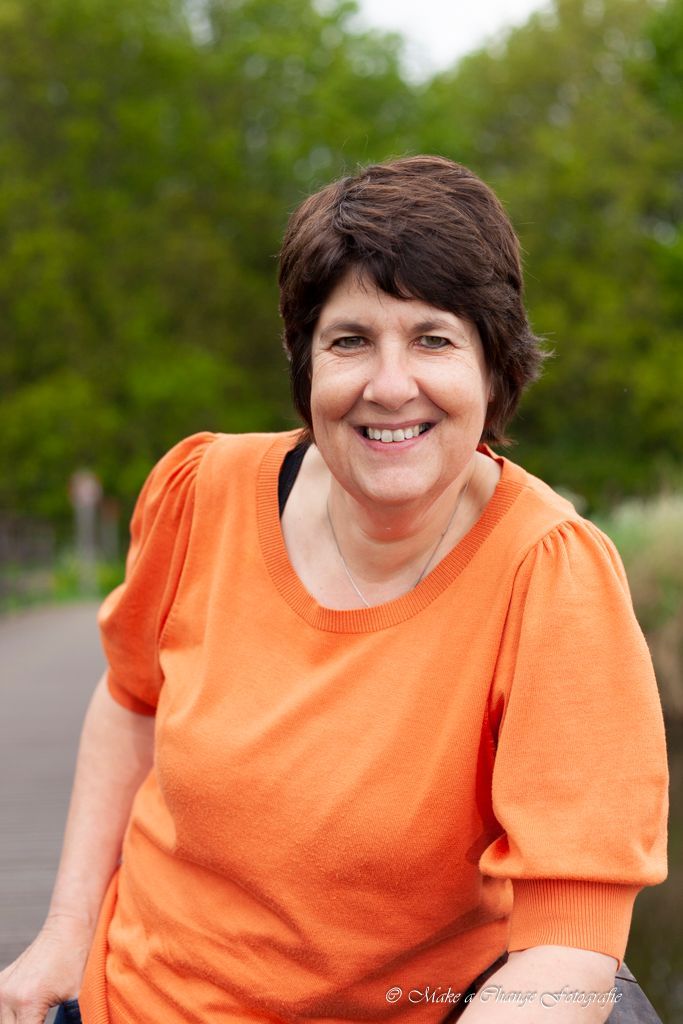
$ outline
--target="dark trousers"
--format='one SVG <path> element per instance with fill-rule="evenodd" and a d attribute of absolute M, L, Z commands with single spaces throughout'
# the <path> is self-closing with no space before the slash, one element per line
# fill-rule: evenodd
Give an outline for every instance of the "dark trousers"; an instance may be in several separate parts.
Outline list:
<path fill-rule="evenodd" d="M 56 1015 L 53 1024 L 82 1024 L 79 1006 L 77 998 L 60 1004 Z"/>

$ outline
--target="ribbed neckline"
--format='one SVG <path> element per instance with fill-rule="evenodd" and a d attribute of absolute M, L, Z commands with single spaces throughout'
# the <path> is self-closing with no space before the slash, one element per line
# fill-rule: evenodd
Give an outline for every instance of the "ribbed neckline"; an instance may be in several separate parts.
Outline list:
<path fill-rule="evenodd" d="M 369 608 L 338 610 L 322 606 L 306 590 L 291 564 L 282 534 L 278 506 L 278 474 L 286 453 L 294 447 L 301 435 L 299 429 L 278 434 L 263 456 L 257 476 L 257 515 L 260 544 L 268 571 L 279 592 L 296 613 L 314 628 L 328 632 L 351 633 L 373 632 L 393 626 L 415 615 L 443 592 L 471 561 L 481 545 L 512 505 L 523 487 L 523 471 L 503 457 L 493 453 L 485 444 L 478 449 L 494 459 L 501 465 L 501 477 L 492 496 L 476 522 L 468 532 L 414 589 L 395 599 Z"/>

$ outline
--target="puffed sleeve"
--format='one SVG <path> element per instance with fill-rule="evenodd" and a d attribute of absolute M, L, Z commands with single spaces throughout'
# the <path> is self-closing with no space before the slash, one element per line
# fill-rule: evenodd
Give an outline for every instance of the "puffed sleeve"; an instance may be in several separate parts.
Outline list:
<path fill-rule="evenodd" d="M 492 785 L 493 810 L 503 832 L 484 850 L 479 863 L 482 874 L 512 879 L 513 897 L 509 950 L 518 950 L 541 944 L 562 945 L 594 950 L 623 960 L 635 895 L 644 886 L 666 878 L 667 766 L 662 712 L 648 649 L 634 615 L 623 566 L 612 543 L 594 525 L 578 519 L 558 525 L 527 554 L 518 572 L 491 692 L 491 719 L 497 733 Z"/>
<path fill-rule="evenodd" d="M 103 646 L 108 664 L 107 682 L 110 693 L 117 702 L 138 713 L 154 715 L 163 676 L 159 661 L 159 643 L 176 594 L 186 555 L 193 515 L 196 479 L 200 461 L 216 435 L 201 433 L 185 439 L 168 452 L 151 471 L 139 495 L 131 522 L 131 541 L 126 562 L 125 580 L 103 601 L 98 618 Z"/>

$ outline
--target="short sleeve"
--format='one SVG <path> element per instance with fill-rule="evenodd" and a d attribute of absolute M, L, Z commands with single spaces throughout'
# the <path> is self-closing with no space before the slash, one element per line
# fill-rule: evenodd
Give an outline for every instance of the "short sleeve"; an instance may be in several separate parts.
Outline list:
<path fill-rule="evenodd" d="M 563 945 L 595 950 L 623 960 L 635 895 L 644 886 L 666 878 L 667 763 L 661 706 L 648 649 L 634 614 L 623 567 L 612 542 L 591 524 L 579 519 L 558 525 L 527 554 L 518 571 L 491 693 L 491 719 L 497 736 L 492 785 L 493 810 L 503 832 L 479 858 L 482 874 L 512 879 L 513 901 L 509 950 L 544 944 Z"/>
<path fill-rule="evenodd" d="M 127 558 L 124 582 L 109 595 L 102 604 L 98 618 L 102 642 L 108 665 L 107 681 L 109 690 L 114 699 L 128 709 L 144 714 L 154 715 L 163 678 L 159 657 L 159 644 L 174 600 L 185 561 L 193 515 L 196 481 L 199 464 L 216 435 L 203 433 L 185 439 L 165 455 L 150 473 L 139 495 L 131 522 L 131 541 Z"/>

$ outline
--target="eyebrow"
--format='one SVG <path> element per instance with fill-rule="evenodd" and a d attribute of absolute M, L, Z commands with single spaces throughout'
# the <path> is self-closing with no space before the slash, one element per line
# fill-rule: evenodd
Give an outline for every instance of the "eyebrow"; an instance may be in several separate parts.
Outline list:
<path fill-rule="evenodd" d="M 361 321 L 340 320 L 331 321 L 320 333 L 320 339 L 324 341 L 329 335 L 339 332 L 344 332 L 350 335 L 357 335 L 366 336 L 372 333 L 372 329 Z M 412 325 L 411 332 L 420 335 L 435 330 L 457 331 L 458 325 L 449 320 L 436 317 L 423 320 Z"/>

